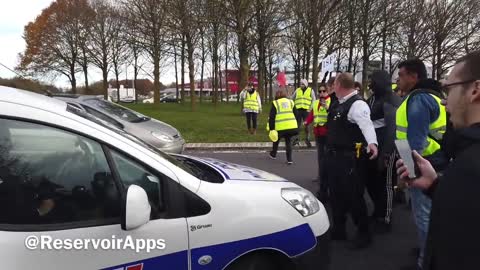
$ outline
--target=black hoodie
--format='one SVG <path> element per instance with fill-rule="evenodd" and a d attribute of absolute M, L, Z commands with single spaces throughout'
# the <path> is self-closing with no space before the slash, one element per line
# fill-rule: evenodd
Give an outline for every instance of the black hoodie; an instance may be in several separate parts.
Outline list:
<path fill-rule="evenodd" d="M 379 145 L 380 155 L 388 155 L 394 151 L 394 141 L 396 137 L 396 111 L 401 103 L 401 99 L 393 93 L 391 86 L 391 80 L 390 75 L 385 71 L 379 70 L 373 72 L 371 76 L 370 88 L 372 89 L 373 94 L 367 101 L 371 110 L 371 120 L 378 123 L 384 122 L 386 124 L 382 127 L 377 127 L 376 130 L 377 138 Z"/>
<path fill-rule="evenodd" d="M 461 270 L 480 269 L 480 261 L 478 257 L 478 246 L 480 242 L 480 122 L 468 128 L 457 130 L 455 142 L 455 158 L 437 181 L 431 192 L 432 196 L 432 206 L 429 231 L 424 262 L 424 270 L 436 270 L 449 269 Z"/>

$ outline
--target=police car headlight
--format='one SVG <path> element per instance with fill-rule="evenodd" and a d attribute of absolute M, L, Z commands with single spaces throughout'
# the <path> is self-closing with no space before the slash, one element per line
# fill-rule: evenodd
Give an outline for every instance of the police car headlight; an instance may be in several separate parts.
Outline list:
<path fill-rule="evenodd" d="M 299 212 L 302 216 L 306 217 L 312 215 L 316 213 L 320 210 L 320 206 L 318 201 L 312 193 L 304 189 L 300 188 L 283 188 L 281 192 L 282 198 L 286 201 Z"/>
<path fill-rule="evenodd" d="M 172 142 L 173 140 L 172 138 L 164 134 L 156 132 L 152 132 L 151 134 L 156 138 L 162 141 L 167 142 Z"/>

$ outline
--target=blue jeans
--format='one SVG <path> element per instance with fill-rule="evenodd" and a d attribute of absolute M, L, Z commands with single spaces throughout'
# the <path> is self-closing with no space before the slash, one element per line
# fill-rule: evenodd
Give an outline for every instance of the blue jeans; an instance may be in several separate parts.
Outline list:
<path fill-rule="evenodd" d="M 424 250 L 428 232 L 430 216 L 431 204 L 431 199 L 426 196 L 420 189 L 416 188 L 411 188 L 409 189 L 411 200 L 413 217 L 417 228 L 418 237 L 420 252 L 419 257 L 417 262 L 419 267 L 421 268 L 423 264 Z"/>

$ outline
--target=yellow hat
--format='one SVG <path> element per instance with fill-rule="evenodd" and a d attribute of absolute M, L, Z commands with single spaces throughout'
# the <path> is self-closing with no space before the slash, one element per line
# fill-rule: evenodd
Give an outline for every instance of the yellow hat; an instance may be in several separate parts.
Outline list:
<path fill-rule="evenodd" d="M 272 142 L 274 142 L 278 141 L 278 132 L 275 130 L 271 130 L 269 133 L 269 137 Z"/>

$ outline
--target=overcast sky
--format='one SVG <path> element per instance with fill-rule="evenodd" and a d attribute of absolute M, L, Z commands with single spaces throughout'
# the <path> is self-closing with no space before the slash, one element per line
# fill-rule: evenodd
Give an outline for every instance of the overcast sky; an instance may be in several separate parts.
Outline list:
<path fill-rule="evenodd" d="M 25 48 L 25 43 L 22 37 L 25 25 L 34 20 L 41 12 L 45 8 L 54 0 L 4 0 L 2 3 L 2 13 L 0 17 L 0 63 L 12 69 L 18 65 L 18 54 L 23 52 Z M 45 81 L 59 86 L 68 87 L 69 83 L 68 79 L 64 76 L 59 76 L 55 79 L 49 78 L 42 79 Z M 171 83 L 174 79 L 174 72 L 170 69 L 162 70 L 161 79 L 162 83 Z M 89 79 L 92 82 L 101 79 L 101 75 L 93 66 L 90 70 Z M 5 78 L 10 78 L 16 75 L 4 67 L 0 65 L 0 77 Z M 79 73 L 76 78 L 79 85 L 83 84 L 83 75 Z M 123 80 L 125 77 L 125 72 L 120 76 Z M 130 68 L 128 73 L 132 74 L 133 72 Z M 141 77 L 147 77 L 140 74 Z"/>

